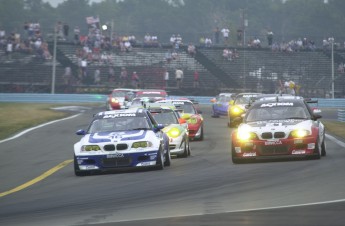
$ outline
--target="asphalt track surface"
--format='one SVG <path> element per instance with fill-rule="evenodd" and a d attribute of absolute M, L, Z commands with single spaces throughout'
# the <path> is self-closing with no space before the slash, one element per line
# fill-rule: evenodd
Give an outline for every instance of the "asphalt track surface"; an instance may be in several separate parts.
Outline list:
<path fill-rule="evenodd" d="M 169 225 L 173 226 L 250 225 L 262 226 L 279 225 L 306 225 L 310 226 L 325 225 L 345 225 L 345 149 L 343 144 L 327 137 L 327 156 L 320 160 L 263 162 L 236 165 L 231 162 L 230 151 L 230 139 L 231 129 L 227 128 L 226 117 L 211 118 L 210 107 L 202 107 L 205 123 L 205 140 L 192 142 L 192 157 L 173 159 L 171 166 L 161 170 L 139 170 L 102 174 L 83 177 L 75 177 L 70 161 L 73 156 L 73 145 L 80 137 L 74 134 L 76 130 L 86 127 L 96 109 L 88 110 L 73 118 L 51 124 L 31 131 L 15 139 L 0 143 L 0 225 L 8 226 L 33 225 L 37 226 L 74 225 Z"/>

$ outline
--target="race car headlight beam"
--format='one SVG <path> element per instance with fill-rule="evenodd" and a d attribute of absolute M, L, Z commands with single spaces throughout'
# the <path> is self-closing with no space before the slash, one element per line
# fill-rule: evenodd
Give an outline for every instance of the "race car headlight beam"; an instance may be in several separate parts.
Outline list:
<path fill-rule="evenodd" d="M 81 151 L 99 151 L 102 149 L 97 145 L 84 145 L 81 147 Z"/>
<path fill-rule="evenodd" d="M 295 130 L 294 130 L 290 133 L 292 137 L 297 138 L 302 138 L 307 136 L 311 134 L 310 133 L 308 130 L 302 129 L 297 129 Z"/>
<path fill-rule="evenodd" d="M 149 141 L 142 141 L 138 142 L 134 142 L 132 145 L 132 148 L 143 148 L 152 147 L 152 143 Z"/>
<path fill-rule="evenodd" d="M 167 133 L 168 136 L 174 138 L 178 138 L 176 137 L 180 136 L 181 132 L 178 128 L 174 128 L 170 129 Z"/>
<path fill-rule="evenodd" d="M 114 103 L 119 103 L 118 99 L 114 98 L 111 98 L 111 102 Z"/>
<path fill-rule="evenodd" d="M 199 121 L 195 118 L 191 118 L 187 120 L 187 123 L 192 124 L 197 124 L 198 122 Z"/>
<path fill-rule="evenodd" d="M 256 138 L 256 134 L 252 132 L 246 131 L 238 131 L 237 134 L 237 139 L 242 142 L 252 140 Z"/>
<path fill-rule="evenodd" d="M 244 111 L 244 110 L 237 106 L 233 106 L 232 108 L 231 106 L 230 113 L 232 115 L 241 115 Z"/>

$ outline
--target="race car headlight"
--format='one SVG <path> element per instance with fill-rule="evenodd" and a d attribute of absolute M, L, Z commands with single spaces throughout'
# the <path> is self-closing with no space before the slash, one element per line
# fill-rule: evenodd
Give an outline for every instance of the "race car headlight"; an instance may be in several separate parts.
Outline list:
<path fill-rule="evenodd" d="M 252 140 L 256 138 L 256 134 L 252 132 L 244 131 L 238 131 L 237 134 L 237 139 L 241 141 L 245 141 Z"/>
<path fill-rule="evenodd" d="M 174 138 L 178 137 L 178 135 L 179 137 L 181 133 L 179 129 L 177 128 L 173 128 L 171 129 L 167 132 L 167 134 L 168 136 Z"/>
<path fill-rule="evenodd" d="M 118 99 L 114 98 L 111 98 L 111 102 L 114 103 L 119 103 Z"/>
<path fill-rule="evenodd" d="M 237 106 L 233 106 L 230 111 L 231 114 L 234 115 L 239 115 L 243 113 L 244 111 L 244 110 Z"/>
<path fill-rule="evenodd" d="M 297 129 L 291 132 L 291 136 L 295 138 L 302 138 L 307 136 L 310 135 L 309 131 L 304 129 Z"/>
<path fill-rule="evenodd" d="M 132 144 L 132 148 L 144 148 L 151 147 L 152 145 L 152 143 L 148 141 L 141 141 L 139 142 L 135 142 Z"/>
<path fill-rule="evenodd" d="M 81 147 L 81 151 L 99 151 L 102 149 L 97 145 L 85 145 Z"/>
<path fill-rule="evenodd" d="M 197 124 L 198 120 L 195 118 L 191 118 L 187 120 L 187 123 L 192 124 Z"/>

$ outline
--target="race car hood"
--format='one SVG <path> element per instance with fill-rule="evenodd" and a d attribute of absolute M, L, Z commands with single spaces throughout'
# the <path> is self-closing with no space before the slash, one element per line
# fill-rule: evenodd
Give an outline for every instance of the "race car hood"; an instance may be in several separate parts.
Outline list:
<path fill-rule="evenodd" d="M 263 132 L 275 130 L 273 131 L 283 131 L 287 132 L 291 131 L 295 129 L 304 129 L 310 131 L 313 125 L 313 121 L 311 120 L 291 119 L 286 119 L 284 120 L 274 120 L 262 121 L 250 122 L 245 124 L 241 124 L 238 128 L 239 130 L 244 129 L 249 130 L 254 132 L 258 131 Z"/>
<path fill-rule="evenodd" d="M 136 130 L 134 131 L 129 131 L 109 132 L 104 132 L 88 134 L 83 137 L 81 141 L 83 144 L 88 143 L 93 144 L 97 143 L 110 142 L 114 143 L 122 141 L 137 140 L 142 140 L 146 138 L 150 132 L 153 133 L 152 131 L 148 130 Z"/>

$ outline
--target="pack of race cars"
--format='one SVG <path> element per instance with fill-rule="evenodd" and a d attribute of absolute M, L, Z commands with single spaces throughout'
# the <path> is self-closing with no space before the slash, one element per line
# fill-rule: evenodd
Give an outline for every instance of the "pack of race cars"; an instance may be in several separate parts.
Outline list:
<path fill-rule="evenodd" d="M 117 169 L 138 168 L 149 167 L 159 169 L 163 169 L 171 164 L 171 155 L 184 158 L 191 155 L 190 140 L 204 140 L 204 119 L 194 101 L 183 98 L 173 99 L 169 98 L 164 90 L 114 90 L 107 99 L 106 110 L 95 114 L 86 130 L 78 130 L 76 134 L 83 136 L 74 146 L 74 169 L 75 175 L 80 176 L 88 175 L 93 172 L 102 172 Z M 230 151 L 233 164 L 263 159 L 308 158 L 318 159 L 326 154 L 325 126 L 317 119 L 321 118 L 320 109 L 311 106 L 312 101 L 298 96 L 254 93 L 222 93 L 212 100 L 212 117 L 227 116 L 228 120 L 228 126 L 233 128 L 231 136 L 231 144 Z M 123 98 L 123 104 L 116 107 L 110 103 L 119 93 Z"/>

